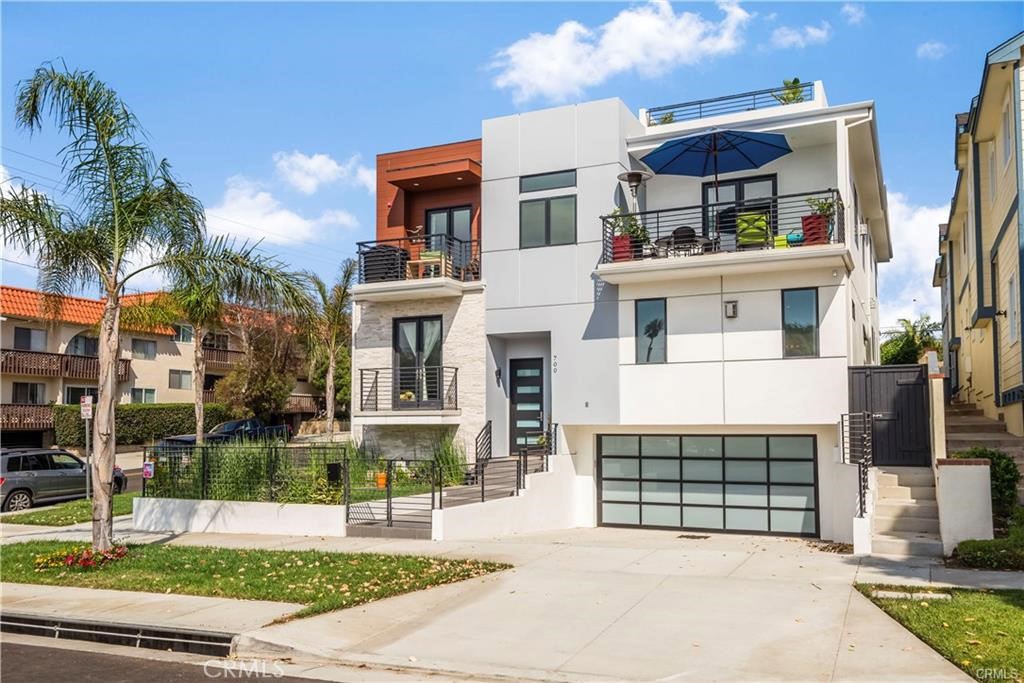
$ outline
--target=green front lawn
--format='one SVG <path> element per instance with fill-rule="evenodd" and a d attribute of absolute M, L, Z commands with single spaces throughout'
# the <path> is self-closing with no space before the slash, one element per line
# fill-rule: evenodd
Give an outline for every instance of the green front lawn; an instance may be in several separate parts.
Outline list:
<path fill-rule="evenodd" d="M 7 515 L 0 517 L 2 523 L 50 526 L 65 526 L 92 521 L 91 501 L 85 498 L 33 509 L 25 512 Z M 113 501 L 113 512 L 115 516 L 132 514 L 132 501 L 139 493 L 133 492 L 115 495 Z"/>
<path fill-rule="evenodd" d="M 1024 681 L 1024 590 L 1000 590 L 928 589 L 905 586 L 859 585 L 859 589 L 890 616 L 960 668 L 979 681 Z M 871 597 L 872 588 L 908 592 L 940 592 L 952 594 L 952 600 L 929 600 L 877 599 Z"/>
<path fill-rule="evenodd" d="M 26 583 L 290 602 L 306 605 L 296 616 L 302 617 L 361 604 L 438 585 L 456 582 L 509 568 L 498 563 L 417 556 L 225 549 L 204 547 L 155 545 L 131 546 L 126 558 L 92 569 L 34 569 L 35 556 L 69 549 L 67 542 L 33 541 L 0 546 L 5 582 Z"/>

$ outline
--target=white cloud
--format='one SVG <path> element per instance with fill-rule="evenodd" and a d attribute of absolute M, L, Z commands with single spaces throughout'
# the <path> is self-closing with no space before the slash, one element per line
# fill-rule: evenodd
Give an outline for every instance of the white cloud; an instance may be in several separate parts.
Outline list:
<path fill-rule="evenodd" d="M 887 195 L 893 255 L 891 262 L 879 265 L 879 287 L 880 317 L 882 330 L 893 327 L 900 318 L 916 319 L 920 314 L 929 314 L 933 320 L 941 319 L 940 293 L 938 288 L 932 287 L 932 279 L 938 244 L 938 225 L 947 221 L 949 216 L 949 204 L 933 207 L 914 205 L 903 193 L 891 192 Z"/>
<path fill-rule="evenodd" d="M 330 155 L 319 153 L 308 156 L 296 150 L 291 152 L 278 152 L 273 155 L 277 175 L 289 185 L 300 192 L 309 195 L 315 193 L 320 186 L 337 182 L 349 185 L 362 187 L 372 194 L 375 190 L 376 179 L 374 170 L 361 164 L 359 155 L 355 154 L 343 163 L 336 162 Z"/>
<path fill-rule="evenodd" d="M 927 41 L 917 46 L 916 55 L 919 59 L 936 60 L 942 59 L 949 52 L 949 47 L 945 44 L 939 41 Z"/>
<path fill-rule="evenodd" d="M 225 234 L 252 241 L 259 240 L 276 244 L 292 244 L 313 241 L 320 235 L 322 228 L 334 226 L 349 229 L 357 227 L 358 223 L 354 215 L 342 210 L 328 210 L 316 218 L 305 217 L 284 207 L 272 194 L 244 176 L 234 176 L 228 179 L 225 193 L 220 203 L 207 209 L 207 228 L 213 234 Z"/>
<path fill-rule="evenodd" d="M 537 98 L 560 102 L 581 95 L 586 88 L 598 85 L 617 75 L 631 72 L 642 78 L 652 78 L 681 65 L 695 64 L 706 58 L 734 53 L 742 43 L 742 30 L 751 15 L 733 2 L 722 2 L 718 6 L 725 16 L 719 21 L 713 21 L 691 12 L 675 13 L 668 0 L 652 0 L 647 4 L 622 10 L 608 22 L 593 30 L 574 20 L 564 22 L 552 33 L 533 33 L 500 50 L 490 66 L 498 71 L 493 81 L 494 87 L 510 90 L 516 103 L 522 103 Z"/>
<path fill-rule="evenodd" d="M 848 24 L 855 25 L 861 24 L 866 16 L 866 11 L 864 5 L 856 3 L 848 3 L 842 5 L 840 12 Z"/>
<path fill-rule="evenodd" d="M 807 25 L 801 28 L 782 26 L 775 29 L 771 35 L 771 45 L 777 49 L 796 48 L 803 48 L 810 45 L 827 43 L 831 36 L 831 25 L 825 20 L 818 26 Z"/>

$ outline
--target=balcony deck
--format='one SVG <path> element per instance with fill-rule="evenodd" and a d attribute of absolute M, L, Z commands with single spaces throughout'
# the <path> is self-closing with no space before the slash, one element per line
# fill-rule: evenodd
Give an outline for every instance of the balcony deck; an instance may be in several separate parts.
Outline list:
<path fill-rule="evenodd" d="M 783 86 L 712 98 L 655 107 L 646 110 L 645 122 L 647 126 L 657 126 L 729 115 L 812 102 L 824 95 L 819 82 L 805 82 L 794 86 Z"/>
<path fill-rule="evenodd" d="M 421 298 L 461 296 L 466 290 L 480 287 L 481 273 L 480 242 L 475 240 L 468 241 L 445 235 L 427 235 L 394 239 L 362 242 L 357 245 L 359 266 L 358 283 L 352 292 L 356 300 L 385 301 Z"/>
<path fill-rule="evenodd" d="M 60 377 L 70 379 L 97 381 L 99 374 L 99 361 L 97 357 L 10 349 L 3 349 L 0 364 L 0 373 L 7 375 L 14 375 L 44 377 Z M 118 359 L 117 382 L 128 381 L 131 359 Z"/>
<path fill-rule="evenodd" d="M 602 280 L 615 284 L 630 281 L 648 281 L 666 277 L 699 277 L 726 269 L 740 272 L 757 268 L 770 270 L 786 268 L 795 261 L 824 258 L 836 263 L 845 262 L 850 266 L 846 245 L 844 207 L 838 190 L 829 190 L 754 198 L 746 200 L 604 216 L 602 259 L 597 271 Z"/>
<path fill-rule="evenodd" d="M 359 393 L 357 417 L 365 423 L 394 424 L 441 424 L 460 414 L 458 403 L 458 368 L 442 366 L 425 366 L 414 368 L 364 368 L 359 371 Z"/>
<path fill-rule="evenodd" d="M 207 370 L 227 370 L 243 360 L 246 354 L 242 351 L 236 351 L 224 349 L 208 348 L 204 348 L 203 352 Z"/>
<path fill-rule="evenodd" d="M 54 425 L 53 412 L 52 406 L 47 404 L 42 405 L 28 404 L 1 404 L 0 409 L 0 430 L 29 430 L 52 429 Z"/>

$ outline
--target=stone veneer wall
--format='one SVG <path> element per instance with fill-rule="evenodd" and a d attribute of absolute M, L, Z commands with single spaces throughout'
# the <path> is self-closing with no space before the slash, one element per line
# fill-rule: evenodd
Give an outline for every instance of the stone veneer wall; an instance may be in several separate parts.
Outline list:
<path fill-rule="evenodd" d="M 352 432 L 355 440 L 379 451 L 386 457 L 431 457 L 433 444 L 447 431 L 454 429 L 456 438 L 465 446 L 468 461 L 473 462 L 476 436 L 485 423 L 485 380 L 486 364 L 484 291 L 482 287 L 466 292 L 460 297 L 391 302 L 356 302 L 353 312 L 352 394 L 353 406 Z M 360 369 L 393 367 L 392 333 L 394 318 L 441 315 L 443 335 L 442 348 L 442 365 L 457 368 L 457 397 L 460 414 L 457 425 L 368 425 L 359 417 Z"/>

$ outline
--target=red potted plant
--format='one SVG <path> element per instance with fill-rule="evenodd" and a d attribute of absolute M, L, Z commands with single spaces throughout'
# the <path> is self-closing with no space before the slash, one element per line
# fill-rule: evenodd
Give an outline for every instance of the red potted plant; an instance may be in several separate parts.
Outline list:
<path fill-rule="evenodd" d="M 612 243 L 612 261 L 619 261 L 632 260 L 642 256 L 643 246 L 649 241 L 646 229 L 640 224 L 635 215 L 623 213 L 620 207 L 611 212 L 613 232 Z"/>
<path fill-rule="evenodd" d="M 804 240 L 803 245 L 825 244 L 829 242 L 830 229 L 836 208 L 834 199 L 808 198 L 806 202 L 811 208 L 813 213 L 801 218 Z"/>

